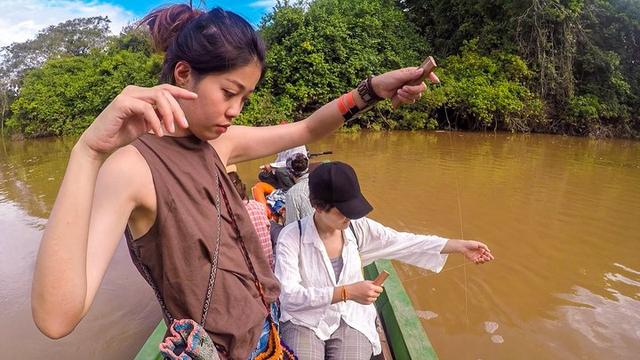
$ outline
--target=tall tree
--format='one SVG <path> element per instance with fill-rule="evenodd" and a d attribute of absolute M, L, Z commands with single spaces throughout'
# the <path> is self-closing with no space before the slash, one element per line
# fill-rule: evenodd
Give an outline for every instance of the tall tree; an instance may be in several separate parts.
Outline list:
<path fill-rule="evenodd" d="M 640 74 L 637 70 L 637 63 L 640 56 L 640 3 L 634 0 L 528 0 L 522 1 L 500 0 L 397 0 L 399 4 L 420 30 L 423 37 L 432 44 L 436 55 L 458 54 L 466 40 L 478 39 L 477 48 L 482 54 L 489 55 L 496 50 L 516 54 L 522 57 L 534 74 L 527 85 L 544 100 L 547 116 L 552 119 L 545 131 L 603 136 L 640 134 L 639 105 L 640 93 Z"/>
<path fill-rule="evenodd" d="M 85 55 L 95 48 L 103 48 L 107 43 L 109 36 L 109 26 L 110 20 L 106 17 L 90 17 L 73 19 L 45 28 L 38 33 L 35 38 L 21 43 L 16 43 L 0 48 L 0 90 L 3 94 L 2 98 L 10 105 L 13 99 L 18 95 L 22 79 L 29 70 L 38 68 L 44 64 L 47 60 L 63 56 L 72 56 Z M 2 113 L 1 122 L 9 113 Z"/>

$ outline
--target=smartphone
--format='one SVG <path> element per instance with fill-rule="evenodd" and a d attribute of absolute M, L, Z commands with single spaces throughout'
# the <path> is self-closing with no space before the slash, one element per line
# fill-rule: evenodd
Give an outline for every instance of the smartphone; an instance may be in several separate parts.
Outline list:
<path fill-rule="evenodd" d="M 424 81 L 428 76 L 430 73 L 434 71 L 437 66 L 435 60 L 432 56 L 428 56 L 419 67 L 423 69 L 424 69 L 422 76 L 417 80 L 416 80 L 409 85 L 417 85 Z"/>
<path fill-rule="evenodd" d="M 387 271 L 383 270 L 379 274 L 373 281 L 374 284 L 378 286 L 381 286 L 389 275 L 389 274 Z"/>

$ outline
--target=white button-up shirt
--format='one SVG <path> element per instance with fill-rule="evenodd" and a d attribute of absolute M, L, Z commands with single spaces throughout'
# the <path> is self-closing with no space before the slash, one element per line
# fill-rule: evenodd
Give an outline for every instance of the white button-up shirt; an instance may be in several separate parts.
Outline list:
<path fill-rule="evenodd" d="M 355 283 L 363 280 L 362 267 L 380 259 L 395 259 L 437 272 L 443 268 L 448 255 L 440 253 L 448 239 L 432 235 L 419 235 L 396 231 L 370 219 L 364 218 L 352 221 L 356 238 L 350 228 L 343 231 L 344 245 L 342 253 L 343 266 L 338 283 L 325 247 L 319 236 L 313 220 L 313 214 L 301 220 L 302 234 L 300 234 L 297 222 L 287 225 L 280 233 L 276 250 L 275 274 L 281 284 L 281 322 L 287 321 L 312 329 L 321 340 L 327 340 L 339 326 L 341 318 L 350 326 L 364 334 L 372 344 L 374 354 L 379 354 L 381 350 L 380 342 L 375 326 L 376 311 L 373 304 L 363 305 L 353 301 L 331 303 L 335 287 Z"/>

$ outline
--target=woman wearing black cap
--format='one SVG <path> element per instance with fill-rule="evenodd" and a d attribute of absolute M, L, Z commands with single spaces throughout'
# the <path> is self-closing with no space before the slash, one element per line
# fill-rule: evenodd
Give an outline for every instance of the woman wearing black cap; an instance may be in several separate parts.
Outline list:
<path fill-rule="evenodd" d="M 492 260 L 493 256 L 486 245 L 478 241 L 447 239 L 432 235 L 421 235 L 398 232 L 365 217 L 373 209 L 361 193 L 355 172 L 349 165 L 339 162 L 321 164 L 310 175 L 309 183 L 311 203 L 315 210 L 314 214 L 287 226 L 281 232 L 277 247 L 275 273 L 281 283 L 281 336 L 300 358 L 309 359 L 370 359 L 372 355 L 382 352 L 375 326 L 376 311 L 372 304 L 382 292 L 382 288 L 363 278 L 361 267 L 378 259 L 395 259 L 437 272 L 442 269 L 449 253 L 461 253 L 469 260 L 479 264 Z"/>

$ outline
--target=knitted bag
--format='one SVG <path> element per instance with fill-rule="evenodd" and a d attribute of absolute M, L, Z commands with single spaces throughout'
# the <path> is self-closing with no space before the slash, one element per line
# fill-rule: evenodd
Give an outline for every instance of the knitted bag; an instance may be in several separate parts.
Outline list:
<path fill-rule="evenodd" d="M 169 328 L 170 334 L 159 346 L 160 351 L 164 359 L 179 360 L 212 360 L 219 359 L 218 353 L 212 341 L 203 327 L 193 320 L 189 319 L 174 320 Z"/>

